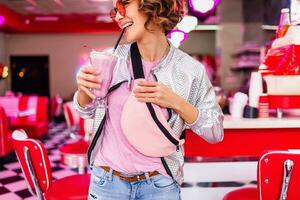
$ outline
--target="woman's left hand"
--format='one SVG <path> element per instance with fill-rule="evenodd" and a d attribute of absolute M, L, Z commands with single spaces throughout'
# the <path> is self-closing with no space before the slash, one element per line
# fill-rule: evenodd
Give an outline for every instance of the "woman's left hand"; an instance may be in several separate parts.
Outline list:
<path fill-rule="evenodd" d="M 173 108 L 183 99 L 180 96 L 175 93 L 169 88 L 163 84 L 158 82 L 152 81 L 139 80 L 137 81 L 137 85 L 134 89 L 133 92 L 138 101 L 143 102 L 148 102 L 153 103 L 162 107 Z"/>

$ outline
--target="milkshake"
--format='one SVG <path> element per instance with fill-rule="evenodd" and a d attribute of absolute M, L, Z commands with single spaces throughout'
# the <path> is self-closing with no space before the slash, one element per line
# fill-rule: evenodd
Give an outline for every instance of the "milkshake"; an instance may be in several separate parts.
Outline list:
<path fill-rule="evenodd" d="M 101 87 L 100 89 L 92 89 L 94 90 L 92 92 L 96 95 L 97 99 L 103 99 L 107 94 L 109 87 L 110 87 L 113 74 L 114 68 L 117 62 L 118 57 L 108 52 L 104 52 L 92 51 L 90 54 L 90 61 L 92 66 L 96 68 L 100 72 L 102 80 Z"/>

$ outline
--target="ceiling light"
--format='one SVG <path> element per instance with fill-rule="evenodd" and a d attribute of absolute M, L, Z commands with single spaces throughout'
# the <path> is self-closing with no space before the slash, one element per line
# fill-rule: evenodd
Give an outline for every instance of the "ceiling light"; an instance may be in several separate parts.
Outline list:
<path fill-rule="evenodd" d="M 35 21 L 58 21 L 59 19 L 59 17 L 57 16 L 37 16 L 33 19 L 35 19 Z"/>
<path fill-rule="evenodd" d="M 218 2 L 217 0 L 189 0 L 189 2 L 190 6 L 195 10 L 193 11 L 199 12 L 203 14 L 204 14 L 212 10 L 217 6 Z"/>
<path fill-rule="evenodd" d="M 185 32 L 188 33 L 196 28 L 196 27 L 198 23 L 198 22 L 197 18 L 194 16 L 184 16 L 182 20 L 177 24 L 177 28 L 180 30 Z"/>
<path fill-rule="evenodd" d="M 184 32 L 180 30 L 172 30 L 168 35 L 169 40 L 174 46 L 178 48 L 187 38 L 187 33 Z"/>

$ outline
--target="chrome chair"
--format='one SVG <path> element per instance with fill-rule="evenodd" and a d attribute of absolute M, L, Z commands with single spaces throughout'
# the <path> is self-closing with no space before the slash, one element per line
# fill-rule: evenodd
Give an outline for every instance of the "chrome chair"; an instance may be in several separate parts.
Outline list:
<path fill-rule="evenodd" d="M 258 165 L 257 175 L 258 179 L 258 184 L 257 188 L 243 188 L 232 191 L 228 193 L 224 196 L 223 200 L 300 200 L 299 184 L 300 186 L 300 150 L 295 151 L 271 151 L 264 154 L 260 159 Z"/>
<path fill-rule="evenodd" d="M 40 141 L 36 139 L 32 139 L 28 138 L 27 134 L 22 130 L 15 130 L 12 135 L 15 151 L 19 161 L 29 190 L 31 194 L 35 196 L 40 200 L 63 200 L 86 200 L 88 196 L 88 191 L 90 179 L 90 174 L 74 175 L 66 177 L 53 181 L 52 182 L 51 169 L 50 162 L 48 157 L 47 152 L 44 146 Z"/>

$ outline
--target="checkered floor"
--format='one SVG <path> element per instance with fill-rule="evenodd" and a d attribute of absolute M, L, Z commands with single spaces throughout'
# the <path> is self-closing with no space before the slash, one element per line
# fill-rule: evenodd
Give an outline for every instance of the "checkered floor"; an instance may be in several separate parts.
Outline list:
<path fill-rule="evenodd" d="M 201 199 L 208 200 L 219 200 L 229 191 L 237 188 L 250 186 L 255 188 L 255 181 L 253 181 L 256 176 L 256 162 L 251 163 L 243 162 L 236 163 L 238 167 L 244 170 L 243 173 L 248 175 L 246 176 L 240 175 L 236 180 L 233 175 L 237 173 L 231 170 L 233 166 L 230 162 L 228 166 L 226 163 L 211 162 L 193 163 L 189 162 L 185 164 L 185 178 L 186 182 L 182 185 L 182 200 L 197 200 Z M 16 200 L 23 199 L 28 200 L 37 198 L 32 197 L 28 190 L 19 164 L 13 154 L 11 160 L 6 162 L 3 169 L 0 169 L 0 200 Z M 68 134 L 65 123 L 57 123 L 59 124 L 50 123 L 49 131 L 46 137 L 42 139 L 42 141 L 47 149 L 52 168 L 52 172 L 53 180 L 67 176 L 77 174 L 77 170 L 68 168 L 61 164 L 58 148 L 61 144 L 68 142 L 71 139 Z M 219 178 L 231 173 L 234 181 L 225 181 Z M 216 175 L 215 181 L 210 181 L 213 177 L 207 173 L 205 173 L 211 171 L 211 174 Z M 220 167 L 223 170 L 215 170 Z M 249 178 L 248 174 L 252 174 Z M 196 182 L 201 180 L 204 182 Z M 197 174 L 199 172 L 203 174 Z"/>

